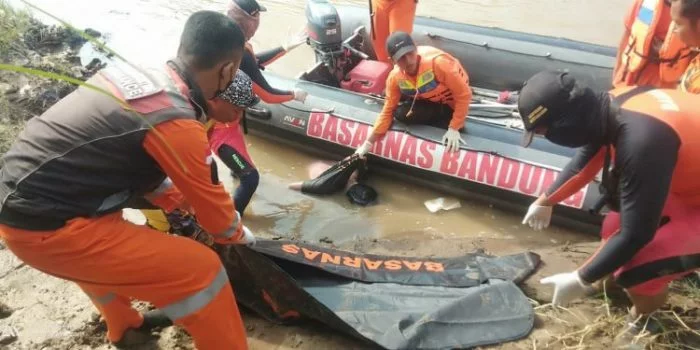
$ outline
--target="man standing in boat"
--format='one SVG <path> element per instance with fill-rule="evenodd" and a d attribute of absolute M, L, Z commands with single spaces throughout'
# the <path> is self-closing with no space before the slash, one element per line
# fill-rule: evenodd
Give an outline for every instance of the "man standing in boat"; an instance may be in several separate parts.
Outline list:
<path fill-rule="evenodd" d="M 688 67 L 681 78 L 678 87 L 681 91 L 697 94 L 700 94 L 700 57 L 697 53 L 700 46 L 700 0 L 673 0 L 671 7 L 671 15 L 677 36 L 692 50 L 694 56 Z"/>
<path fill-rule="evenodd" d="M 397 31 L 401 31 L 412 34 L 416 10 L 418 0 L 369 0 L 371 27 L 371 37 L 374 50 L 379 61 L 390 62 L 391 58 L 387 51 L 386 45 L 389 35 Z"/>
<path fill-rule="evenodd" d="M 545 278 L 540 282 L 555 285 L 553 304 L 563 305 L 591 291 L 591 284 L 611 275 L 617 284 L 625 289 L 634 305 L 631 311 L 630 335 L 645 328 L 646 317 L 666 303 L 669 282 L 687 276 L 700 266 L 700 165 L 697 161 L 700 149 L 697 137 L 700 132 L 700 108 L 696 96 L 676 90 L 647 87 L 621 88 L 606 92 L 596 92 L 580 84 L 568 73 L 557 71 L 544 71 L 530 78 L 521 90 L 518 107 L 525 129 L 523 146 L 527 148 L 535 134 L 543 135 L 553 143 L 567 147 L 580 148 L 552 186 L 530 206 L 523 222 L 538 230 L 549 226 L 553 205 L 570 196 L 595 178 L 603 167 L 602 189 L 611 211 L 606 217 L 601 230 L 602 246 L 584 265 L 574 271 Z"/>
<path fill-rule="evenodd" d="M 454 152 L 460 150 L 460 143 L 464 143 L 459 132 L 464 126 L 472 96 L 468 74 L 457 59 L 445 52 L 429 46 L 416 46 L 408 33 L 397 31 L 388 38 L 387 49 L 395 65 L 386 82 L 386 99 L 382 110 L 375 122 L 372 132 L 366 141 L 355 152 L 363 157 L 370 151 L 375 141 L 386 133 L 391 126 L 394 116 L 398 120 L 408 124 L 426 124 L 447 129 L 442 139 L 448 151 Z M 430 113 L 412 113 L 417 101 L 430 109 Z M 399 109 L 399 103 L 402 97 L 411 101 Z"/>
<path fill-rule="evenodd" d="M 697 1 L 671 0 L 636 0 L 633 4 L 625 19 L 625 31 L 620 42 L 617 55 L 617 60 L 613 74 L 613 87 L 648 85 L 663 88 L 675 88 L 689 64 L 694 54 L 678 35 L 672 24 L 671 7 L 673 2 L 684 3 L 682 6 L 692 12 L 691 8 L 696 6 Z"/>

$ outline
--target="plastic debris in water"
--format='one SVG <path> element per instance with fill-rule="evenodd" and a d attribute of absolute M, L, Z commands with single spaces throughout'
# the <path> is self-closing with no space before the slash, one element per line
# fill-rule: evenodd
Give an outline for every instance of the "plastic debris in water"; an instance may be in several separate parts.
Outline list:
<path fill-rule="evenodd" d="M 440 197 L 435 199 L 429 200 L 424 202 L 424 204 L 428 210 L 432 213 L 434 213 L 440 210 L 444 210 L 446 211 L 454 209 L 461 208 L 461 203 L 458 199 Z"/>

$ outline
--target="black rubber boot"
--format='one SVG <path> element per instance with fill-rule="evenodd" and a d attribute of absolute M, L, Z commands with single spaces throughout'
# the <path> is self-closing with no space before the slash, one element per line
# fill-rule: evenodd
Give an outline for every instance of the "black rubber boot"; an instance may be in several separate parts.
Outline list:
<path fill-rule="evenodd" d="M 139 328 L 128 329 L 125 333 L 123 337 L 117 342 L 112 345 L 119 349 L 125 349 L 137 345 L 145 344 L 156 338 L 151 334 L 155 330 L 165 328 L 173 325 L 173 322 L 160 310 L 155 309 L 147 312 L 143 314 L 144 320 L 142 324 Z"/>

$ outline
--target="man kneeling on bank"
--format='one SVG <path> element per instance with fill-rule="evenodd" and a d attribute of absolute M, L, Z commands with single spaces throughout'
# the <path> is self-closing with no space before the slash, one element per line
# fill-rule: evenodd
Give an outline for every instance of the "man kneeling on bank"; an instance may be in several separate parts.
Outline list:
<path fill-rule="evenodd" d="M 459 130 L 463 128 L 472 97 L 468 74 L 457 59 L 447 53 L 435 48 L 426 46 L 416 46 L 408 33 L 398 31 L 391 34 L 387 41 L 387 49 L 395 65 L 386 82 L 386 99 L 383 109 L 376 121 L 372 133 L 364 143 L 355 152 L 363 157 L 370 151 L 375 141 L 386 133 L 391 126 L 394 118 L 407 124 L 425 124 L 447 129 L 442 140 L 448 151 L 458 151 L 463 142 Z M 417 100 L 422 109 L 429 109 L 431 113 L 413 113 Z M 400 106 L 399 103 L 402 98 L 411 102 Z"/>

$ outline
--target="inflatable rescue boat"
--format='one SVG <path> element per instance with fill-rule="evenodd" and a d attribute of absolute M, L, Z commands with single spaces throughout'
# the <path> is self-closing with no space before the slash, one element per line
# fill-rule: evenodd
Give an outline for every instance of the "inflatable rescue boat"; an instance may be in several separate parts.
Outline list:
<path fill-rule="evenodd" d="M 528 78 L 543 69 L 567 69 L 594 89 L 610 88 L 615 55 L 615 48 L 564 39 L 471 25 L 417 16 L 412 35 L 417 45 L 429 45 L 444 50 L 459 59 L 469 74 L 473 93 L 473 100 L 462 137 L 466 142 L 458 153 L 445 152 L 440 140 L 445 130 L 429 126 L 409 126 L 395 121 L 391 130 L 377 143 L 369 158 L 372 169 L 441 191 L 466 198 L 483 199 L 500 207 L 524 213 L 526 207 L 552 183 L 575 151 L 555 145 L 538 136 L 528 149 L 520 147 L 522 124 L 516 113 L 515 105 L 495 102 L 500 91 L 517 91 Z M 309 44 L 315 53 L 316 61 L 293 80 L 267 71 L 263 73 L 271 85 L 281 88 L 302 88 L 310 93 L 304 103 L 267 104 L 263 102 L 247 110 L 246 124 L 252 133 L 307 151 L 315 155 L 337 159 L 350 155 L 365 140 L 384 102 L 381 96 L 391 65 L 376 61 L 370 39 L 371 27 L 367 8 L 348 6 L 334 6 L 325 0 L 309 0 L 306 9 Z M 592 183 L 555 208 L 553 223 L 590 232 L 596 230 L 602 215 L 590 213 L 599 201 L 600 194 L 596 183 Z"/>

